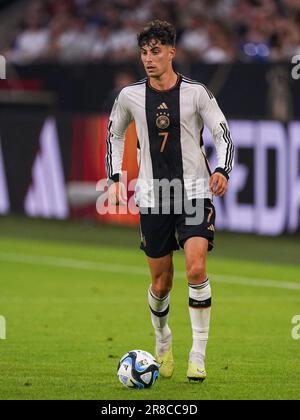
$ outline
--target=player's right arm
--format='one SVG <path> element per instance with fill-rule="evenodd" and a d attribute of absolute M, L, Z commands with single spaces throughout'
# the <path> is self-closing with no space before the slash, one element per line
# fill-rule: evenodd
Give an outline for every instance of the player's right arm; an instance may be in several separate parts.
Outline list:
<path fill-rule="evenodd" d="M 133 118 L 129 109 L 128 110 L 126 94 L 123 89 L 116 99 L 109 118 L 108 129 L 108 134 L 106 144 L 106 170 L 109 188 L 108 191 L 108 198 L 110 203 L 114 205 L 126 203 L 126 191 L 125 187 L 121 182 L 122 166 L 124 151 L 125 134 L 126 130 Z"/>

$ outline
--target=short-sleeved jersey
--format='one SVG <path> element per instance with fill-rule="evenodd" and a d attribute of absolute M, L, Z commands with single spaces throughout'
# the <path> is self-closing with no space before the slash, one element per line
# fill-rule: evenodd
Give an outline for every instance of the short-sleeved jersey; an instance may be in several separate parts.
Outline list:
<path fill-rule="evenodd" d="M 135 192 L 136 203 L 142 207 L 154 207 L 154 180 L 181 180 L 187 195 L 188 199 L 199 198 L 213 198 L 209 186 L 209 181 L 211 174 L 205 152 L 202 135 L 205 124 L 210 131 L 217 151 L 218 164 L 215 171 L 220 172 L 228 178 L 233 166 L 234 147 L 231 138 L 227 122 L 212 93 L 202 84 L 178 74 L 177 84 L 167 91 L 153 89 L 147 78 L 123 88 L 116 100 L 110 116 L 108 130 L 106 162 L 107 176 L 113 180 L 117 180 L 122 171 L 125 132 L 131 121 L 135 121 L 138 139 L 139 175 Z"/>

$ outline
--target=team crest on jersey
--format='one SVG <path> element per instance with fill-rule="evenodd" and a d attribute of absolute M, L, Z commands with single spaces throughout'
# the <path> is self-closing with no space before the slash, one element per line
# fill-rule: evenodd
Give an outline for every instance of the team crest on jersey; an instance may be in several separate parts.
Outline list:
<path fill-rule="evenodd" d="M 168 115 L 164 114 L 160 115 L 159 115 L 156 120 L 156 124 L 159 129 L 164 129 L 168 128 L 170 124 L 170 120 Z"/>

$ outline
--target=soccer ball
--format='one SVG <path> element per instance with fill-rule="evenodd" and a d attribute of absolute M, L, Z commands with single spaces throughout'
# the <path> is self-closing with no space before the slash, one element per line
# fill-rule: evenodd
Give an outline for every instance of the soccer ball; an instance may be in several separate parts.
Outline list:
<path fill-rule="evenodd" d="M 154 385 L 159 374 L 159 365 L 151 354 L 145 351 L 141 350 L 132 350 L 124 355 L 120 360 L 117 373 L 120 381 L 125 387 L 142 389 L 143 388 L 148 388 Z"/>

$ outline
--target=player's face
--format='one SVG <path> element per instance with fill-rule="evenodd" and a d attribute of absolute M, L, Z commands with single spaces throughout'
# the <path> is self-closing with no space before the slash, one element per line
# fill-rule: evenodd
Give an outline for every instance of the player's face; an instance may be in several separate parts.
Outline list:
<path fill-rule="evenodd" d="M 150 44 L 145 46 L 141 47 L 141 59 L 148 77 L 158 78 L 168 70 L 172 63 L 172 61 L 175 55 L 175 48 L 168 45 L 163 45 L 158 41 L 153 40 Z"/>

